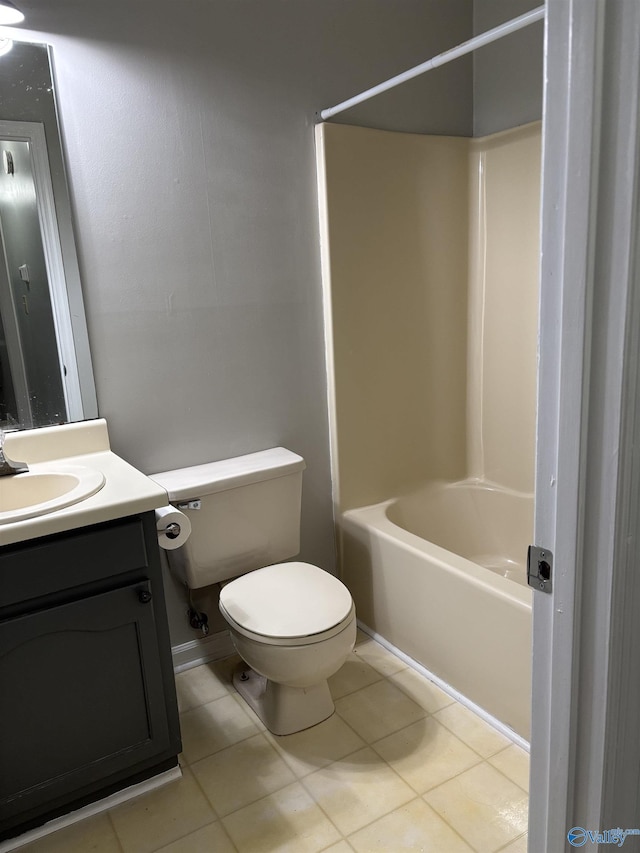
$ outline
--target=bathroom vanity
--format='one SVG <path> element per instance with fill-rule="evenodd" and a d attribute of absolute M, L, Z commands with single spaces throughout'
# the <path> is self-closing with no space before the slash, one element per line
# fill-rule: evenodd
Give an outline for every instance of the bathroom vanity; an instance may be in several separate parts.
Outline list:
<path fill-rule="evenodd" d="M 175 767 L 181 746 L 154 509 L 166 502 L 166 493 L 106 449 L 93 450 L 73 457 L 73 464 L 99 465 L 105 476 L 104 488 L 76 505 L 0 527 L 4 539 L 13 539 L 0 547 L 0 822 L 0 841 Z M 84 449 L 87 435 L 73 433 L 73 447 Z M 96 439 L 104 422 L 90 422 Z M 24 455 L 39 456 L 27 447 Z"/>

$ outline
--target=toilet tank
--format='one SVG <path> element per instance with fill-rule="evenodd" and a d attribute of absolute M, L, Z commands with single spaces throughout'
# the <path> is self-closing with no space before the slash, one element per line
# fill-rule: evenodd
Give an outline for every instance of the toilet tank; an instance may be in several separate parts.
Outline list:
<path fill-rule="evenodd" d="M 225 460 L 155 474 L 150 477 L 167 491 L 170 503 L 181 509 L 190 519 L 192 532 L 184 546 L 167 553 L 171 569 L 193 589 L 204 587 L 295 556 L 300 551 L 300 523 L 302 476 L 305 465 L 303 458 L 284 448 L 279 447 Z"/>

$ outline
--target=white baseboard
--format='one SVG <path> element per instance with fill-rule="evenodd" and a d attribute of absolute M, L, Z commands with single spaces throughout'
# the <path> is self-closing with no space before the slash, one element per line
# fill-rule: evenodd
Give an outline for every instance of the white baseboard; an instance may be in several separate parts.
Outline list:
<path fill-rule="evenodd" d="M 189 669 L 212 660 L 220 660 L 235 654 L 229 631 L 222 631 L 201 639 L 196 639 L 172 648 L 173 666 L 176 673 Z"/>
<path fill-rule="evenodd" d="M 177 766 L 142 782 L 130 786 L 109 796 L 48 822 L 41 826 L 0 843 L 0 853 L 9 853 L 66 827 L 113 808 L 122 803 L 163 786 L 171 782 L 179 780 L 182 776 L 181 768 Z"/>

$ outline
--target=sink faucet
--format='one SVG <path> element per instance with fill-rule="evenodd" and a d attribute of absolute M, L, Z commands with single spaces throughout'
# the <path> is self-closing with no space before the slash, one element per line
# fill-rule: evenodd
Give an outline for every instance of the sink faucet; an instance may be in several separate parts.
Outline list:
<path fill-rule="evenodd" d="M 26 463 L 14 461 L 7 457 L 4 451 L 5 431 L 0 427 L 0 476 L 15 475 L 15 474 L 28 472 L 28 467 Z"/>

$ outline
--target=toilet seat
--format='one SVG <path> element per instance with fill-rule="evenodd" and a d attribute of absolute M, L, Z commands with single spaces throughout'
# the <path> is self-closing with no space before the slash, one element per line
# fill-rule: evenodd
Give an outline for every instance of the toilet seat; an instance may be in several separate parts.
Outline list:
<path fill-rule="evenodd" d="M 349 590 L 334 576 L 311 564 L 300 562 L 290 562 L 268 566 L 246 574 L 225 585 L 220 594 L 220 609 L 232 628 L 247 638 L 270 645 L 307 645 L 320 642 L 342 632 L 355 617 L 355 609 Z"/>

